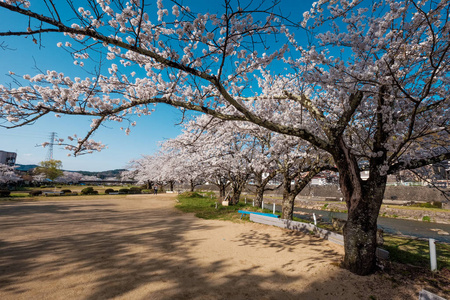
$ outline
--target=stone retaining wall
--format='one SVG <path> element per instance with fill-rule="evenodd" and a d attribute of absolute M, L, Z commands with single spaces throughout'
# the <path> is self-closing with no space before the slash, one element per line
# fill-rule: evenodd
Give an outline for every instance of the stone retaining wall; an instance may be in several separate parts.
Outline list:
<path fill-rule="evenodd" d="M 386 199 L 410 201 L 425 202 L 437 201 L 442 202 L 446 202 L 447 200 L 441 192 L 433 188 L 426 187 L 422 186 L 387 186 L 385 192 L 384 198 Z M 304 189 L 300 194 L 300 196 L 328 197 L 334 197 L 338 198 L 343 197 L 337 186 L 312 186 Z M 450 190 L 446 190 L 449 194 Z"/>
<path fill-rule="evenodd" d="M 391 217 L 396 217 L 406 219 L 416 220 L 420 221 L 427 220 L 429 216 L 431 222 L 450 224 L 450 211 L 443 211 L 406 209 L 396 208 L 389 207 L 389 205 L 383 205 L 380 210 L 380 216 Z M 323 203 L 318 203 L 315 201 L 300 200 L 296 200 L 295 205 L 297 207 L 301 207 L 309 209 L 314 209 L 328 211 L 346 211 L 346 207 L 345 203 L 340 202 L 332 203 L 327 203 L 325 208 Z"/>

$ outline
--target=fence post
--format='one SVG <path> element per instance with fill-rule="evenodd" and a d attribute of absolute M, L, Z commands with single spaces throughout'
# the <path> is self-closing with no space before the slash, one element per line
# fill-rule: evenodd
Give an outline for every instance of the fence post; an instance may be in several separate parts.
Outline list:
<path fill-rule="evenodd" d="M 262 200 L 262 209 L 264 209 L 264 200 Z"/>
<path fill-rule="evenodd" d="M 247 204 L 247 198 L 245 196 L 245 204 Z"/>
<path fill-rule="evenodd" d="M 430 256 L 431 271 L 433 271 L 437 270 L 437 263 L 436 252 L 435 239 L 430 238 L 429 240 Z"/>
<path fill-rule="evenodd" d="M 317 221 L 315 213 L 313 213 L 313 215 L 314 225 L 317 226 Z"/>
<path fill-rule="evenodd" d="M 276 205 L 274 201 L 273 206 L 273 214 L 275 214 L 276 210 Z"/>

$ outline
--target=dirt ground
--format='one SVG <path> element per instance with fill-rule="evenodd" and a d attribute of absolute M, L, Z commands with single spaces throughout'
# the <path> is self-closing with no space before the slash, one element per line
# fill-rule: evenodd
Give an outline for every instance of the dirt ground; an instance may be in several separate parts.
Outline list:
<path fill-rule="evenodd" d="M 0 203 L 0 299 L 279 299 L 417 299 L 422 286 L 418 283 L 399 281 L 383 273 L 360 277 L 338 267 L 343 254 L 342 247 L 305 234 L 248 222 L 240 223 L 199 219 L 190 214 L 184 214 L 174 208 L 175 200 L 173 195 L 131 195 L 124 199 L 80 200 L 54 200 L 34 202 Z"/>

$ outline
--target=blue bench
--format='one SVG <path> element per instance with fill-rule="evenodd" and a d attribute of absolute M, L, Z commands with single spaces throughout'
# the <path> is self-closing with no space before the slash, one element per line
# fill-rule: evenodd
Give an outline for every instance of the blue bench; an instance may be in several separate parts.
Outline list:
<path fill-rule="evenodd" d="M 261 215 L 275 218 L 279 218 L 280 216 L 275 214 L 269 213 L 256 212 L 250 211 L 238 210 L 238 214 L 239 212 L 241 215 L 241 220 L 244 215 L 245 214 L 249 214 L 247 215 L 254 214 Z"/>

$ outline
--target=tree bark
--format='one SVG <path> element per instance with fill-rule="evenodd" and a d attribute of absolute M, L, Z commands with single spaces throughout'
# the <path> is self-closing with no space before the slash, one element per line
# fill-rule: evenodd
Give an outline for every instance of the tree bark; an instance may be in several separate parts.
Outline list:
<path fill-rule="evenodd" d="M 292 220 L 293 218 L 294 207 L 295 199 L 296 195 L 291 193 L 285 196 L 287 197 L 284 197 L 283 195 L 282 210 L 282 214 L 281 218 L 284 219 Z"/>
<path fill-rule="evenodd" d="M 195 188 L 194 184 L 194 180 L 191 179 L 190 182 L 190 191 L 193 192 L 194 192 L 194 188 Z"/>
<path fill-rule="evenodd" d="M 299 179 L 300 173 L 291 174 L 291 177 L 286 173 L 284 174 L 283 187 L 284 187 L 283 191 L 282 214 L 282 219 L 292 220 L 293 216 L 295 201 L 296 196 L 306 187 L 313 177 L 322 171 L 326 167 L 322 166 L 314 166 L 314 165 L 309 168 L 308 174 L 301 179 Z M 295 182 L 293 187 L 292 185 L 292 181 L 296 177 Z"/>
<path fill-rule="evenodd" d="M 376 252 L 377 244 L 376 240 L 377 230 L 377 220 L 385 189 L 387 179 L 387 175 L 382 174 L 380 171 L 381 164 L 371 164 L 369 178 L 367 181 L 363 181 L 360 176 L 360 170 L 356 159 L 345 146 L 342 140 L 339 149 L 333 156 L 339 172 L 340 177 L 339 179 L 341 190 L 347 205 L 348 213 L 348 218 L 343 230 L 345 254 L 343 264 L 345 268 L 358 275 L 367 275 L 373 273 L 376 268 Z"/>
<path fill-rule="evenodd" d="M 256 187 L 256 193 L 254 201 L 254 206 L 260 208 L 261 208 L 264 194 L 264 187 L 259 185 L 259 186 Z"/>
<path fill-rule="evenodd" d="M 222 184 L 220 181 L 218 185 L 219 191 L 219 197 L 223 200 L 225 198 L 226 192 L 226 184 Z"/>
<path fill-rule="evenodd" d="M 248 174 L 230 174 L 229 179 L 230 177 L 232 192 L 230 198 L 229 205 L 235 205 L 240 202 L 240 197 L 241 193 L 247 182 L 247 180 L 249 176 Z"/>
<path fill-rule="evenodd" d="M 240 197 L 242 191 L 242 187 L 239 185 L 233 185 L 232 194 L 230 198 L 229 206 L 230 205 L 235 205 L 239 203 Z"/>
<path fill-rule="evenodd" d="M 281 218 L 283 219 L 292 220 L 293 218 L 293 210 L 294 206 L 295 194 L 292 198 L 292 193 L 291 178 L 286 174 L 284 174 L 283 181 L 283 191 L 282 210 L 282 214 Z"/>
<path fill-rule="evenodd" d="M 277 173 L 276 171 L 272 171 L 267 177 L 263 179 L 263 174 L 264 173 L 260 172 L 255 173 L 256 186 L 255 184 L 256 190 L 255 195 L 254 206 L 260 208 L 262 207 L 264 192 L 267 190 L 266 187 L 270 180 L 271 180 L 275 177 Z"/>

